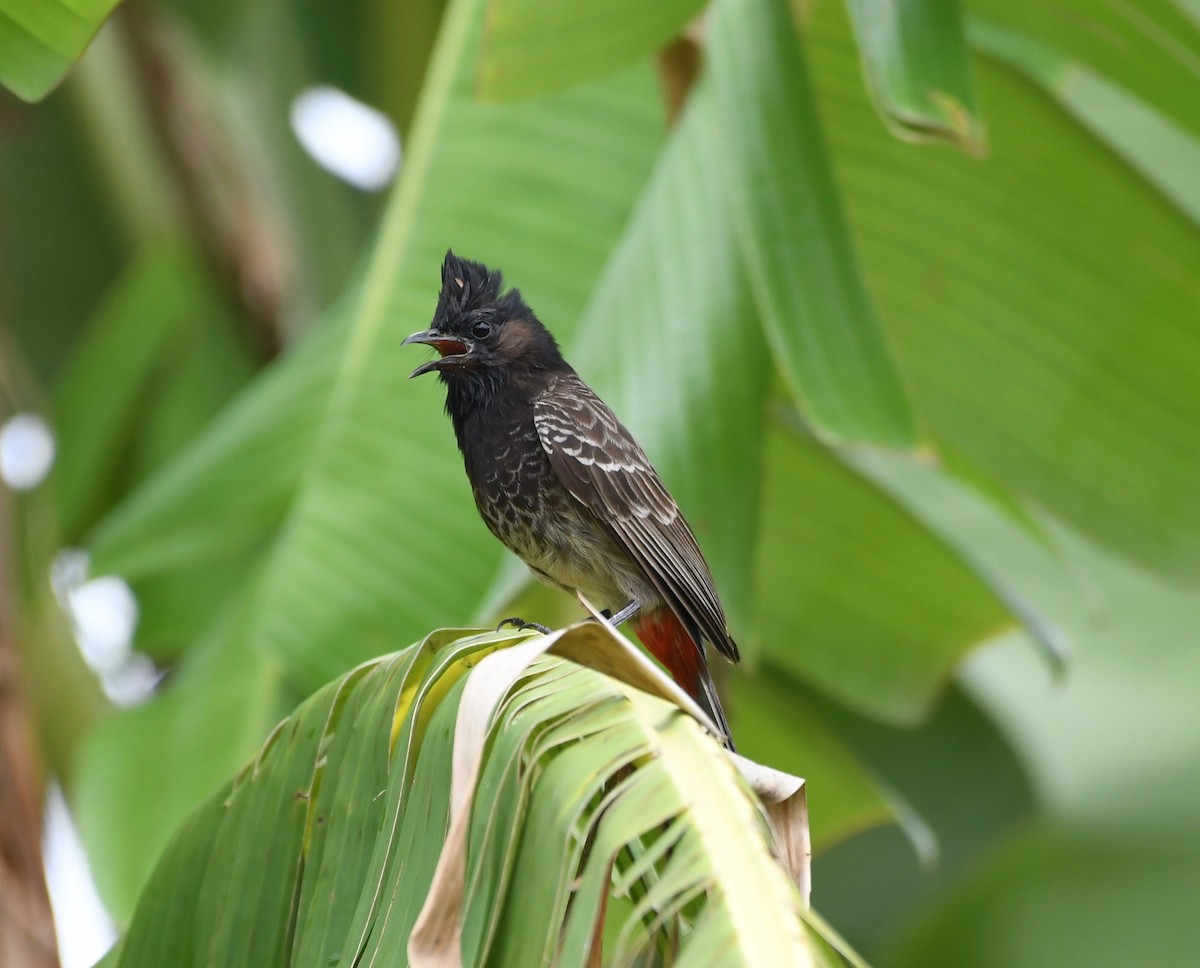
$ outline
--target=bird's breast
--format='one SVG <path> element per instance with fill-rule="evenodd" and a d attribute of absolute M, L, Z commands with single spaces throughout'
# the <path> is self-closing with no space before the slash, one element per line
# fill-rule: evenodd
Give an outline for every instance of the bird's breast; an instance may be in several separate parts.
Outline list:
<path fill-rule="evenodd" d="M 567 518 L 574 518 L 570 504 L 574 501 L 554 474 L 534 427 L 508 426 L 506 432 L 493 436 L 488 445 L 464 455 L 477 507 L 488 526 L 503 542 L 522 557 L 539 556 L 545 546 L 559 544 L 563 537 L 557 533 L 568 526 Z"/>
<path fill-rule="evenodd" d="M 624 604 L 635 587 L 640 588 L 647 580 L 590 510 L 576 500 L 558 479 L 531 420 L 527 425 L 517 420 L 476 436 L 472 444 L 462 449 L 477 508 L 489 529 L 539 576 L 569 591 L 580 591 L 601 605 Z"/>

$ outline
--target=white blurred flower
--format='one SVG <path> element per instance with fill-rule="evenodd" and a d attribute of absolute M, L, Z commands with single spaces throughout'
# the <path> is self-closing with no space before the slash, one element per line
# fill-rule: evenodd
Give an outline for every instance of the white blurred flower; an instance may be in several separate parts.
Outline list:
<path fill-rule="evenodd" d="M 22 413 L 12 417 L 0 429 L 0 478 L 13 490 L 22 491 L 29 490 L 40 484 L 52 467 L 55 455 L 55 441 L 49 424 L 42 418 L 34 414 Z"/>
<path fill-rule="evenodd" d="M 133 652 L 123 664 L 102 676 L 101 682 L 105 693 L 112 702 L 119 706 L 128 707 L 140 704 L 151 697 L 163 675 L 148 656 L 139 652 Z"/>
<path fill-rule="evenodd" d="M 319 86 L 302 91 L 293 102 L 290 114 L 291 125 L 299 142 L 318 164 L 345 181 L 363 190 L 372 191 L 382 189 L 392 180 L 399 166 L 401 155 L 399 139 L 394 126 L 384 114 L 331 86 Z"/>
<path fill-rule="evenodd" d="M 89 555 L 81 549 L 66 549 L 58 555 L 51 569 L 50 580 L 58 600 L 70 618 L 77 644 L 87 664 L 99 678 L 106 693 L 113 702 L 123 706 L 133 705 L 149 698 L 161 677 L 153 662 L 145 655 L 134 651 L 132 645 L 139 617 L 139 609 L 135 595 L 126 581 L 116 576 L 104 576 L 88 580 Z"/>
<path fill-rule="evenodd" d="M 137 602 L 128 584 L 121 577 L 105 576 L 88 581 L 68 593 L 68 606 L 75 626 L 78 645 L 89 665 L 101 675 L 116 672 L 131 656 L 133 637 L 138 618 Z"/>
<path fill-rule="evenodd" d="M 54 915 L 59 957 L 62 968 L 87 968 L 95 963 L 117 939 L 117 931 L 96 890 L 86 855 L 69 809 L 58 785 L 51 785 L 46 800 L 43 850 L 45 874 Z"/>

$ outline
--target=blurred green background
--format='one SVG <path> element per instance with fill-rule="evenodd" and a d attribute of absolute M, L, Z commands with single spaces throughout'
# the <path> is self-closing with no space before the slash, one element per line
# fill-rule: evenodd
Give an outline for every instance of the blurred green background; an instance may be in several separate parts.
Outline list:
<path fill-rule="evenodd" d="M 544 0 L 349 0 L 300 4 L 130 0 L 106 21 L 110 4 L 0 3 L 0 259 L 0 530 L 6 562 L 0 629 L 33 739 L 9 769 L 57 778 L 77 816 L 103 900 L 122 924 L 169 833 L 301 697 L 358 662 L 445 627 L 523 614 L 565 622 L 579 609 L 529 582 L 477 520 L 437 387 L 404 379 L 420 359 L 399 343 L 431 317 L 445 248 L 501 267 L 646 447 L 698 532 L 747 658 L 723 683 L 741 750 L 808 778 L 815 841 L 814 906 L 876 965 L 1193 965 L 1200 940 L 1200 649 L 1200 7 L 1192 0 L 794 0 L 673 0 L 567 5 Z M 56 457 L 45 481 L 20 477 L 43 441 L 31 413 L 53 433 Z M 375 109 L 364 118 L 331 88 Z"/>

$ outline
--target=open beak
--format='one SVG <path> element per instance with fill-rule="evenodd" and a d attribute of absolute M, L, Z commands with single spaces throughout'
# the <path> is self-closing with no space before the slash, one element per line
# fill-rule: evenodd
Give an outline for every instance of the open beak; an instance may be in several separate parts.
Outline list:
<path fill-rule="evenodd" d="M 420 344 L 432 346 L 440 353 L 440 358 L 428 362 L 416 368 L 410 375 L 410 379 L 431 371 L 440 370 L 447 366 L 463 362 L 473 349 L 472 345 L 458 338 L 444 334 L 436 330 L 428 330 L 415 333 L 406 338 L 401 345 Z"/>

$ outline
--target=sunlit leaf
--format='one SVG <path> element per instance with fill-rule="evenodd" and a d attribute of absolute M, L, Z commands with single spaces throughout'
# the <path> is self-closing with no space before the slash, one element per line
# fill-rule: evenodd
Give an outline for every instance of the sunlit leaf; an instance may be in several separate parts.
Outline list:
<path fill-rule="evenodd" d="M 786 3 L 780 0 L 727 0 L 714 6 L 710 20 L 708 49 L 712 67 L 695 99 L 712 98 L 692 109 L 714 111 L 716 136 L 710 149 L 720 159 L 738 237 L 756 303 L 777 365 L 803 413 L 821 437 L 844 443 L 866 443 L 898 448 L 912 448 L 917 440 L 911 412 L 861 277 L 826 154 L 805 59 Z"/>
<path fill-rule="evenodd" d="M 0 4 L 0 83 L 28 102 L 40 100 L 58 84 L 115 6 L 117 0 L 75 0 L 69 3 L 64 0 L 3 0 Z"/>
<path fill-rule="evenodd" d="M 1033 500 L 1110 547 L 1164 574 L 1185 578 L 1200 576 L 1200 492 L 1192 485 L 1200 449 L 1200 338 L 1191 308 L 1200 303 L 1200 239 L 1190 221 L 1088 131 L 1064 121 L 1063 109 L 1021 76 L 980 59 L 977 74 L 989 108 L 990 151 L 982 162 L 958 152 L 914 150 L 882 132 L 855 78 L 846 18 L 832 4 L 815 7 L 808 36 L 837 171 L 871 285 L 917 409 L 933 438 L 1024 501 Z"/>
<path fill-rule="evenodd" d="M 981 19 L 973 19 L 969 30 L 973 45 L 1021 71 L 1045 88 L 1067 111 L 1141 173 L 1194 222 L 1200 224 L 1200 137 L 1181 127 L 1155 107 L 1095 71 L 1050 46 Z"/>
<path fill-rule="evenodd" d="M 456 952 L 462 925 L 492 928 L 463 936 L 462 964 L 521 963 L 549 952 L 565 964 L 587 965 L 596 920 L 606 916 L 597 901 L 610 893 L 634 899 L 613 957 L 636 957 L 661 938 L 680 937 L 680 964 L 704 964 L 712 950 L 722 951 L 722 964 L 761 965 L 764 957 L 786 956 L 791 964 L 824 964 L 799 916 L 803 901 L 773 855 L 766 818 L 728 756 L 695 722 L 666 702 L 560 658 L 537 657 L 576 636 L 581 654 L 597 654 L 597 640 L 610 634 L 597 623 L 492 652 L 520 635 L 432 636 L 423 644 L 364 665 L 318 692 L 278 727 L 252 763 L 188 822 L 167 852 L 144 893 L 116 963 L 130 967 L 153 964 L 326 964 L 331 960 L 423 964 L 446 940 Z M 426 933 L 442 904 L 450 935 Z M 561 868 L 567 856 L 575 877 L 529 876 Z M 445 877 L 459 863 L 472 889 Z M 466 837 L 476 846 L 469 858 L 460 854 Z M 513 821 L 494 825 L 497 813 Z"/>
<path fill-rule="evenodd" d="M 962 3 L 970 41 L 971 24 L 979 18 L 1049 46 L 1075 62 L 1085 65 L 1191 131 L 1200 133 L 1200 105 L 1193 93 L 1197 82 L 1196 58 L 1200 51 L 1200 24 L 1195 0 L 1141 0 L 1133 5 L 1122 3 L 1095 3 L 1090 0 L 1057 0 L 1053 4 L 1004 0 L 966 0 Z"/>

